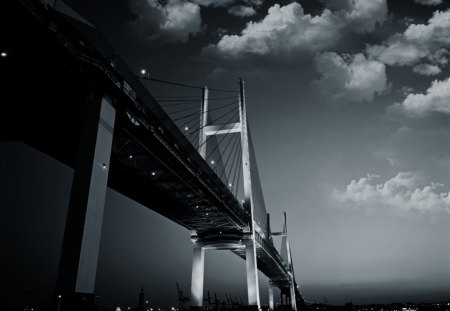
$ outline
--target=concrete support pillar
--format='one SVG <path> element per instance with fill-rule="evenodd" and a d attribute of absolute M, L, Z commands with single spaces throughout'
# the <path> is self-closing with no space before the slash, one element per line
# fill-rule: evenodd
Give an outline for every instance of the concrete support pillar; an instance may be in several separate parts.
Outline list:
<path fill-rule="evenodd" d="M 57 287 L 57 293 L 63 295 L 64 301 L 71 301 L 78 300 L 74 296 L 86 295 L 81 297 L 81 301 L 93 300 L 102 224 L 112 144 L 115 119 L 115 109 L 108 98 L 91 94 L 83 105 L 81 129 L 71 193 L 58 274 Z"/>
<path fill-rule="evenodd" d="M 269 309 L 270 311 L 274 311 L 274 299 L 273 286 L 270 282 L 269 285 Z"/>
<path fill-rule="evenodd" d="M 193 253 L 192 273 L 191 288 L 191 307 L 199 307 L 203 306 L 204 277 L 204 248 L 198 245 L 194 244 Z"/>
<path fill-rule="evenodd" d="M 297 311 L 296 298 L 295 290 L 295 286 L 293 278 L 291 276 L 290 289 L 290 298 L 292 309 L 293 311 Z"/>
<path fill-rule="evenodd" d="M 260 308 L 259 286 L 258 279 L 257 258 L 256 247 L 255 242 L 253 238 L 246 240 L 246 260 L 247 278 L 248 300 L 249 305 L 256 305 Z"/>

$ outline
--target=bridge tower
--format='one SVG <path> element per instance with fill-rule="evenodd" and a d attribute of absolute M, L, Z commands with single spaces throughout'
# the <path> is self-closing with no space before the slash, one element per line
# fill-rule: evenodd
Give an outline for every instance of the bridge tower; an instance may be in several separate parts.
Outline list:
<path fill-rule="evenodd" d="M 269 288 L 269 309 L 272 311 L 274 310 L 274 306 L 273 287 L 277 287 L 286 295 L 286 299 L 291 305 L 293 311 L 297 311 L 297 298 L 302 298 L 297 296 L 297 290 L 295 282 L 295 277 L 289 241 L 287 237 L 287 221 L 286 212 L 284 212 L 284 223 L 282 232 L 277 232 L 271 233 L 271 236 L 282 236 L 281 244 L 281 248 L 280 252 L 283 259 L 286 265 L 288 272 L 289 276 L 289 280 L 286 282 L 278 282 L 270 281 Z"/>
<path fill-rule="evenodd" d="M 208 88 L 204 87 L 202 94 L 202 98 L 200 118 L 200 126 L 201 130 L 199 136 L 199 152 L 202 157 L 206 159 L 208 137 L 227 134 L 239 133 L 240 137 L 242 154 L 242 171 L 244 190 L 243 208 L 251 215 L 251 222 L 244 232 L 244 236 L 235 244 L 229 242 L 225 244 L 218 240 L 216 244 L 210 243 L 205 247 L 195 234 L 191 235 L 194 244 L 193 249 L 192 279 L 191 286 L 191 303 L 192 307 L 202 307 L 203 302 L 204 264 L 205 249 L 228 249 L 245 248 L 246 267 L 247 273 L 248 305 L 260 308 L 260 303 L 255 233 L 256 227 L 254 206 L 256 201 L 252 189 L 252 176 L 253 176 L 251 156 L 252 152 L 250 147 L 251 139 L 249 135 L 246 106 L 245 101 L 245 84 L 243 80 L 239 78 L 239 122 L 222 125 L 208 125 L 209 120 L 208 113 Z"/>

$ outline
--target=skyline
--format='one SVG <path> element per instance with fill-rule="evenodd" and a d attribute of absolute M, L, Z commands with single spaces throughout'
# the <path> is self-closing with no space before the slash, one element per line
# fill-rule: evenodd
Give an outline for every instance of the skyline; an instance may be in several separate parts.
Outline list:
<path fill-rule="evenodd" d="M 450 2 L 434 0 L 410 0 L 407 5 L 385 0 L 271 2 L 267 1 L 198 0 L 186 1 L 101 1 L 72 3 L 74 9 L 100 30 L 137 75 L 145 67 L 151 77 L 183 83 L 237 89 L 237 76 L 245 79 L 250 123 L 267 208 L 271 216 L 274 230 L 281 229 L 282 212 L 286 210 L 296 275 L 306 300 L 322 301 L 325 296 L 330 303 L 447 300 L 450 289 L 450 230 L 449 221 L 450 149 L 445 142 L 450 138 L 449 126 L 450 80 L 447 70 L 450 27 Z M 137 292 L 136 288 L 158 289 L 157 302 L 176 298 L 175 281 L 180 283 L 185 292 L 189 291 L 192 245 L 186 230 L 113 191 L 108 190 L 101 246 L 97 285 L 103 301 L 124 300 Z M 73 170 L 21 144 L 2 142 L 1 206 L 15 206 L 15 212 L 2 211 L 12 223 L 2 223 L 6 237 L 12 232 L 26 248 L 20 251 L 9 238 L 2 242 L 13 250 L 8 258 L 15 268 L 7 272 L 7 279 L 20 268 L 32 275 L 31 285 L 46 276 L 55 277 L 59 245 L 62 233 Z M 241 292 L 245 287 L 245 264 L 241 259 L 217 252 L 207 252 L 205 289 Z M 172 89 L 143 81 L 154 96 L 172 95 Z M 47 231 L 43 232 L 33 220 L 41 214 L 29 208 L 34 204 L 40 206 Z M 34 265 L 16 259 L 27 253 L 38 257 Z M 267 282 L 261 275 L 261 300 L 266 300 Z M 40 231 L 40 243 L 28 246 L 30 237 Z M 30 228 L 26 233 L 17 232 L 19 222 Z M 44 292 L 49 292 L 52 280 L 48 280 Z M 31 216 L 19 221 L 20 214 Z M 160 283 L 154 278 L 168 278 Z"/>

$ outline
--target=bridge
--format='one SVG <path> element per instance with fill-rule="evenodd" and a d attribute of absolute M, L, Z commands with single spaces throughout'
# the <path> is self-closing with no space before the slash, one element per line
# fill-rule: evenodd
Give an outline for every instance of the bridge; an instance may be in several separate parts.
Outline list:
<path fill-rule="evenodd" d="M 60 310 L 91 310 L 94 305 L 95 281 L 106 190 L 108 186 L 188 229 L 193 243 L 191 294 L 191 309 L 201 309 L 203 302 L 204 258 L 206 250 L 228 249 L 246 261 L 248 305 L 252 308 L 261 308 L 258 278 L 258 269 L 269 278 L 269 309 L 274 310 L 273 288 L 278 287 L 294 311 L 305 303 L 295 279 L 286 221 L 281 232 L 272 232 L 267 214 L 247 117 L 245 83 L 240 79 L 236 90 L 211 89 L 159 80 L 151 77 L 144 71 L 137 75 L 127 67 L 94 27 L 62 2 L 21 0 L 9 2 L 8 11 L 16 20 L 2 19 L 3 27 L 12 27 L 17 30 L 6 35 L 2 46 L 6 54 L 1 60 L 1 82 L 5 91 L 1 118 L 1 140 L 21 141 L 75 168 L 55 294 L 55 302 Z M 171 96 L 156 98 L 146 88 L 145 83 L 162 83 L 196 90 L 199 94 L 190 98 Z M 277 236 L 281 237 L 281 251 L 276 250 L 272 239 Z M 65 297 L 63 304 L 57 297 Z"/>

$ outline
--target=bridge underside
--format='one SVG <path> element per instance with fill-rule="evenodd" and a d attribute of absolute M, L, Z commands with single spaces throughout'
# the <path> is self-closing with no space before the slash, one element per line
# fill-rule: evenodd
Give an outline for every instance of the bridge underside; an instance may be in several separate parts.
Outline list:
<path fill-rule="evenodd" d="M 0 141 L 22 141 L 71 167 L 75 165 L 80 130 L 83 124 L 82 110 L 88 98 L 107 95 L 117 110 L 109 174 L 108 186 L 117 191 L 185 227 L 201 239 L 210 237 L 209 246 L 229 236 L 233 245 L 232 251 L 245 260 L 245 249 L 241 241 L 247 237 L 251 217 L 164 112 L 158 104 L 115 53 L 102 40 L 96 30 L 52 11 L 48 11 L 27 1 L 9 1 L 8 13 L 11 19 L 5 18 L 0 20 L 2 29 L 15 29 L 14 33 L 7 31 L 2 43 L 9 56 L 0 62 L 0 76 L 3 92 L 0 120 Z M 271 280 L 277 282 L 288 282 L 288 271 L 272 243 L 258 235 L 256 240 L 258 268 Z M 132 86 L 132 91 L 124 87 L 124 83 Z M 99 38 L 95 43 L 92 38 Z"/>

